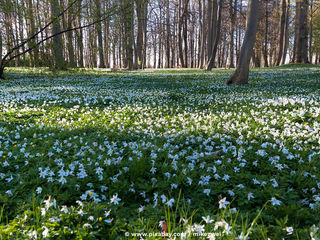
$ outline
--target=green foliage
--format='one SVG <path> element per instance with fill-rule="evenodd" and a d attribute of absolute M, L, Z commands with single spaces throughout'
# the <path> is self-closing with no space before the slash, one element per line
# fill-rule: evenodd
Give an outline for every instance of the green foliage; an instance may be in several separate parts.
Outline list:
<path fill-rule="evenodd" d="M 227 87 L 223 83 L 233 71 L 215 70 L 211 72 L 191 71 L 167 71 L 114 73 L 84 69 L 53 73 L 44 68 L 29 69 L 25 68 L 9 69 L 8 78 L 0 87 L 0 239 L 31 239 L 36 237 L 50 239 L 124 239 L 126 233 L 148 234 L 144 239 L 164 239 L 151 234 L 160 234 L 159 221 L 166 221 L 168 234 L 185 234 L 185 239 L 202 239 L 196 233 L 212 233 L 218 239 L 307 239 L 312 235 L 316 240 L 320 220 L 319 181 L 319 125 L 320 118 L 319 87 L 319 68 L 312 65 L 288 65 L 270 69 L 253 69 L 248 86 Z M 127 239 L 140 239 L 138 235 L 130 235 Z"/>

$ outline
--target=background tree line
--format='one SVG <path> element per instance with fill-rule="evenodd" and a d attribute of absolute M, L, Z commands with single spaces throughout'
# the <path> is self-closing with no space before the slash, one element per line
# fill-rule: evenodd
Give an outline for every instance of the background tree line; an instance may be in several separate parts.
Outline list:
<path fill-rule="evenodd" d="M 243 0 L 0 0 L 0 57 L 4 55 L 27 39 L 29 40 L 11 53 L 14 57 L 8 64 L 12 66 L 48 66 L 54 68 L 63 69 L 67 67 L 112 68 L 125 68 L 129 69 L 148 68 L 178 68 L 182 67 L 211 69 L 213 67 L 233 68 L 238 64 L 241 46 L 245 35 L 248 0 Z M 257 24 L 258 24 L 251 64 L 257 67 L 277 66 L 288 62 L 320 64 L 320 2 L 316 0 L 262 0 L 255 11 L 259 12 Z M 41 40 L 67 29 L 73 29 L 77 30 L 64 32 L 42 42 Z M 105 17 L 112 6 L 116 6 L 114 13 Z M 91 25 L 85 28 L 76 28 L 84 25 Z M 46 23 L 52 23 L 49 27 L 45 28 Z M 23 54 L 21 54 L 30 48 L 34 49 Z"/>

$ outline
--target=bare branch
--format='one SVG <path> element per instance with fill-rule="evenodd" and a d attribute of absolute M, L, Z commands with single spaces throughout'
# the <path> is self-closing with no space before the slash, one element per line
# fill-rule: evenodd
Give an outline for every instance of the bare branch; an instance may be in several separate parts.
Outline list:
<path fill-rule="evenodd" d="M 20 48 L 33 39 L 40 33 L 42 32 L 52 24 L 56 19 L 60 17 L 72 7 L 78 0 L 75 0 L 65 9 L 54 19 L 53 19 L 38 31 L 30 37 L 19 44 L 11 49 L 11 50 L 7 52 L 5 56 L 2 58 L 2 62 L 6 60 L 7 57 L 11 55 L 14 51 Z"/>
<path fill-rule="evenodd" d="M 110 10 L 109 8 L 108 14 L 101 19 L 98 20 L 90 23 L 86 25 L 76 27 L 68 29 L 66 29 L 60 32 L 47 37 L 38 42 L 33 46 L 20 53 L 13 56 L 8 59 L 7 62 L 8 62 L 28 52 L 32 50 L 42 43 L 58 35 L 71 31 L 73 31 L 89 27 L 98 23 L 106 20 L 109 18 L 115 13 L 114 9 L 116 9 L 116 6 L 113 6 Z M 2 63 L 3 67 L 5 65 L 4 60 Z M 1 64 L 0 67 L 1 69 Z"/>

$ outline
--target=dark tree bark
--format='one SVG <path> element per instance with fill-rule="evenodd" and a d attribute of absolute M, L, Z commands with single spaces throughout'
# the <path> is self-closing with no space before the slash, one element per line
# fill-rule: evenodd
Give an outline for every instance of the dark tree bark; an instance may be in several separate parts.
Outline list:
<path fill-rule="evenodd" d="M 0 30 L 0 66 L 2 66 L 2 53 L 3 55 L 2 51 L 3 43 L 2 38 L 2 34 Z M 2 79 L 3 78 L 3 74 L 4 68 L 0 68 L 0 78 Z"/>
<path fill-rule="evenodd" d="M 213 68 L 216 55 L 218 46 L 219 38 L 220 40 L 221 24 L 222 10 L 223 4 L 223 0 L 220 0 L 219 2 L 218 9 L 219 7 L 218 13 L 218 17 L 216 31 L 214 35 L 215 35 L 215 39 L 214 44 L 212 51 L 211 55 L 210 53 L 210 58 L 208 61 L 206 68 L 207 71 L 209 71 Z"/>
<path fill-rule="evenodd" d="M 269 27 L 269 14 L 268 7 L 269 0 L 265 0 L 265 29 L 264 42 L 263 53 L 264 63 L 264 67 L 268 67 L 268 43 Z"/>
<path fill-rule="evenodd" d="M 123 33 L 122 35 L 123 30 L 123 26 L 122 25 L 120 33 L 117 39 L 118 39 L 119 46 L 118 47 L 118 56 L 117 56 L 119 67 L 122 68 L 123 66 L 124 59 L 125 55 L 125 51 L 123 49 L 124 42 L 123 41 Z"/>
<path fill-rule="evenodd" d="M 19 25 L 20 26 L 16 29 L 19 29 L 19 38 L 21 42 L 21 39 L 24 39 L 24 21 L 23 16 L 25 6 L 23 2 L 16 2 L 17 14 L 18 15 L 17 17 Z M 24 55 L 22 56 L 23 60 L 23 64 L 25 64 L 26 56 Z M 22 51 L 26 50 L 25 49 L 25 46 L 23 46 Z"/>
<path fill-rule="evenodd" d="M 15 45 L 18 44 L 19 40 L 18 27 L 18 22 L 17 24 L 18 19 L 17 15 L 14 13 L 12 17 L 14 19 L 11 19 L 12 27 L 12 32 L 14 40 L 14 43 Z M 19 66 L 20 61 L 20 57 L 19 57 L 15 59 L 15 67 Z M 17 8 L 16 3 L 13 3 L 14 7 L 14 11 L 17 11 Z M 17 52 L 20 52 L 20 49 L 18 49 Z"/>
<path fill-rule="evenodd" d="M 86 62 L 87 63 L 87 67 L 91 68 L 95 68 L 98 67 L 98 61 L 97 63 L 98 58 L 98 54 L 97 40 L 97 36 L 96 34 L 97 32 L 95 28 L 97 26 L 92 26 L 88 28 L 88 36 L 87 47 L 89 54 L 88 53 L 88 58 Z M 95 5 L 94 1 L 88 1 L 89 6 L 87 9 L 87 13 L 86 18 L 88 22 L 89 22 L 92 17 L 95 18 L 96 18 L 96 12 Z"/>
<path fill-rule="evenodd" d="M 26 3 L 27 7 L 27 12 L 26 10 L 27 15 L 28 29 L 28 36 L 31 37 L 34 33 L 35 35 L 36 30 L 34 17 L 32 0 L 28 0 Z M 31 65 L 34 66 L 38 66 L 39 64 L 39 55 L 38 48 L 35 48 L 31 53 L 30 51 L 31 61 Z M 30 42 L 29 47 L 31 47 L 35 45 L 36 42 L 33 38 Z"/>
<path fill-rule="evenodd" d="M 52 24 L 52 34 L 56 36 L 53 37 L 52 49 L 53 59 L 53 68 L 61 70 L 66 69 L 66 66 L 65 61 L 63 55 L 63 49 L 62 34 L 56 34 L 61 32 L 60 19 L 57 17 L 61 11 L 60 10 L 60 6 L 58 0 L 52 0 L 50 1 L 51 5 L 51 18 L 53 23 Z"/>
<path fill-rule="evenodd" d="M 179 4 L 178 9 L 179 9 L 178 16 L 178 48 L 179 54 L 180 64 L 182 67 L 186 67 L 185 66 L 184 62 L 185 63 L 184 59 L 183 50 L 182 43 L 183 45 L 182 36 L 181 37 L 182 33 L 183 18 L 182 13 L 182 0 L 179 0 Z"/>
<path fill-rule="evenodd" d="M 0 30 L 0 59 L 2 59 L 2 49 L 3 45 L 2 40 L 2 34 Z"/>
<path fill-rule="evenodd" d="M 190 35 L 189 40 L 190 52 L 189 57 L 190 55 L 190 61 L 189 66 L 193 69 L 196 62 L 196 60 L 195 55 L 196 57 L 195 48 L 197 36 L 195 28 L 196 24 L 195 14 L 190 14 L 191 18 L 189 19 L 190 23 L 189 33 Z M 195 5 L 192 5 L 192 9 L 190 5 L 190 9 L 191 13 L 195 13 L 196 12 L 195 7 Z"/>
<path fill-rule="evenodd" d="M 113 65 L 113 69 L 116 69 L 117 64 L 116 51 L 115 40 L 113 40 L 112 45 L 112 53 Z"/>
<path fill-rule="evenodd" d="M 308 15 L 307 17 L 308 9 L 308 0 L 297 0 L 296 3 L 296 12 L 295 25 L 296 23 L 295 40 L 296 44 L 294 54 L 294 62 L 297 63 L 308 63 Z"/>
<path fill-rule="evenodd" d="M 313 64 L 312 63 L 312 59 L 313 55 L 312 49 L 313 35 L 313 0 L 310 0 L 310 22 L 309 26 L 310 24 L 309 31 L 309 63 Z"/>
<path fill-rule="evenodd" d="M 169 0 L 166 0 L 166 66 L 164 67 L 169 68 L 170 66 L 170 44 L 171 34 L 170 21 Z"/>
<path fill-rule="evenodd" d="M 262 67 L 261 66 L 261 52 L 260 48 L 255 47 L 254 49 L 254 53 L 255 57 L 254 57 L 255 59 L 254 66 L 258 68 Z"/>
<path fill-rule="evenodd" d="M 52 58 L 53 63 L 53 67 L 57 69 L 63 69 L 65 64 L 64 65 L 63 48 L 62 37 L 61 35 L 57 35 L 55 34 L 61 31 L 60 21 L 57 15 L 60 11 L 60 6 L 58 0 L 51 0 L 49 1 L 50 5 L 51 14 L 52 28 L 52 35 L 55 35 L 52 40 L 52 50 L 53 60 Z"/>
<path fill-rule="evenodd" d="M 281 0 L 281 9 L 280 24 L 279 39 L 278 54 L 277 59 L 276 66 L 279 66 L 284 53 L 283 50 L 285 43 L 285 36 L 284 38 L 285 30 L 287 9 L 287 5 L 286 0 Z"/>
<path fill-rule="evenodd" d="M 205 57 L 206 36 L 206 34 L 207 32 L 205 28 L 206 26 L 206 7 L 205 0 L 200 0 L 199 3 L 199 4 L 201 7 L 200 9 L 202 17 L 200 20 L 201 28 L 200 26 L 201 31 L 200 40 L 201 38 L 201 43 L 199 52 L 200 56 L 199 63 L 199 68 L 202 69 L 203 69 Z"/>
<path fill-rule="evenodd" d="M 287 6 L 285 19 L 284 38 L 283 52 L 281 61 L 281 65 L 285 64 L 286 59 L 287 55 L 288 46 L 289 42 L 289 21 L 290 7 L 289 9 L 290 4 L 290 0 L 286 0 Z"/>
<path fill-rule="evenodd" d="M 230 23 L 230 63 L 229 68 L 233 68 L 235 67 L 234 64 L 234 30 L 236 22 L 236 14 L 237 0 L 234 1 L 234 5 L 233 2 L 233 0 L 229 0 L 229 5 Z"/>
<path fill-rule="evenodd" d="M 67 46 L 69 59 L 69 63 L 70 67 L 76 67 L 75 58 L 73 42 L 73 35 L 71 31 L 69 32 L 67 32 Z M 74 16 L 73 8 L 70 8 L 70 10 L 68 12 L 67 22 L 68 28 L 72 28 L 72 24 L 73 14 Z M 71 0 L 68 0 L 68 5 L 72 4 L 71 3 Z"/>
<path fill-rule="evenodd" d="M 207 8 L 208 14 L 208 25 L 207 45 L 207 49 L 206 62 L 208 62 L 210 60 L 214 45 L 216 37 L 217 22 L 218 14 L 217 9 L 218 11 L 218 0 L 208 0 L 208 4 Z"/>
<path fill-rule="evenodd" d="M 247 20 L 246 31 L 240 52 L 239 63 L 235 72 L 226 82 L 226 84 L 247 84 L 249 75 L 249 67 L 250 61 L 252 57 L 254 44 L 256 38 L 257 24 L 259 8 L 260 4 L 259 0 L 249 0 L 248 5 L 247 16 Z"/>
<path fill-rule="evenodd" d="M 145 38 L 145 33 L 147 21 L 147 8 L 148 4 L 147 0 L 136 0 L 136 5 L 137 25 L 137 38 L 136 45 L 137 47 L 136 56 L 138 68 L 143 69 L 145 65 L 145 61 L 144 56 L 145 49 L 144 48 L 146 39 Z"/>
<path fill-rule="evenodd" d="M 110 49 L 111 49 L 109 45 L 110 43 L 109 37 L 110 29 L 109 21 L 105 21 L 104 24 L 104 56 L 106 68 L 110 68 Z M 105 6 L 104 4 L 105 10 L 104 8 L 105 12 L 107 10 L 109 6 L 109 2 L 107 1 L 105 1 Z"/>
<path fill-rule="evenodd" d="M 241 31 L 240 22 L 241 24 L 240 20 L 242 16 L 241 16 L 242 14 L 243 0 L 240 0 L 239 5 L 239 13 L 237 18 L 238 22 L 238 27 L 236 33 L 236 62 L 237 66 L 239 63 L 239 59 L 241 47 Z"/>
<path fill-rule="evenodd" d="M 157 40 L 155 34 L 153 34 L 153 68 L 156 68 L 157 64 Z M 152 27 L 152 32 L 154 32 L 154 30 Z"/>
<path fill-rule="evenodd" d="M 134 5 L 132 0 L 120 0 L 121 17 L 124 30 L 123 42 L 124 44 L 125 56 L 123 59 L 125 60 L 124 65 L 126 66 L 123 66 L 129 70 L 132 70 L 134 66 L 133 63 L 133 46 L 134 36 L 133 31 L 134 9 Z"/>
<path fill-rule="evenodd" d="M 159 48 L 158 55 L 159 53 L 158 62 L 158 68 L 162 68 L 163 54 L 162 50 L 163 48 L 162 33 L 163 29 L 162 18 L 162 11 L 160 11 L 159 20 Z"/>
<path fill-rule="evenodd" d="M 96 27 L 98 39 L 98 44 L 99 62 L 99 68 L 105 68 L 104 53 L 103 45 L 102 30 L 102 25 L 100 21 L 99 23 L 97 23 Z M 96 19 L 101 19 L 101 1 L 99 0 L 95 0 L 95 4 L 96 10 L 95 9 Z"/>
<path fill-rule="evenodd" d="M 171 44 L 172 42 L 171 53 L 171 66 L 174 67 L 179 65 L 178 57 L 177 48 L 178 50 L 177 43 L 177 24 L 174 24 L 172 30 L 171 28 L 172 33 L 172 37 Z M 177 23 L 177 8 L 174 8 L 173 15 L 173 22 Z"/>
<path fill-rule="evenodd" d="M 82 29 L 78 29 L 80 30 L 76 31 L 77 35 L 78 53 L 79 52 L 78 66 L 82 68 L 84 67 L 84 52 L 83 35 L 83 31 Z M 80 11 L 77 14 L 77 22 L 78 26 L 81 26 L 81 21 L 82 17 Z M 81 3 L 80 1 L 77 7 L 79 8 L 81 7 Z"/>
<path fill-rule="evenodd" d="M 188 8 L 189 4 L 189 0 L 182 0 L 184 1 L 183 14 L 183 33 L 184 51 L 184 58 L 185 62 L 184 63 L 184 67 L 188 67 L 188 18 L 189 12 Z"/>

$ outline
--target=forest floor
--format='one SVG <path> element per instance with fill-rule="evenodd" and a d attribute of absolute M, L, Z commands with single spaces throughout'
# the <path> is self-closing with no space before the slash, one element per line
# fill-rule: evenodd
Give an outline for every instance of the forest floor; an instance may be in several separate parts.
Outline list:
<path fill-rule="evenodd" d="M 320 237 L 320 141 L 320 67 L 308 65 L 288 65 L 283 67 L 252 70 L 248 86 L 227 86 L 222 83 L 232 74 L 232 70 L 215 70 L 208 72 L 197 70 L 179 70 L 127 72 L 111 73 L 94 70 L 77 70 L 65 72 L 51 73 L 45 69 L 9 69 L 0 87 L 0 239 L 162 239 L 159 221 L 165 221 L 170 239 L 212 239 L 307 239 Z"/>

